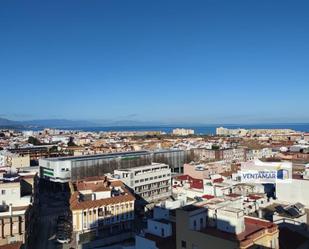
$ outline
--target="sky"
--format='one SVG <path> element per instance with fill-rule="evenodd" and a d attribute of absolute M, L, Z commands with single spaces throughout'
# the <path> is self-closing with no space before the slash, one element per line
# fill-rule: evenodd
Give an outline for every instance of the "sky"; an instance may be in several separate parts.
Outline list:
<path fill-rule="evenodd" d="M 0 5 L 0 117 L 16 120 L 47 119 L 63 118 L 77 120 L 130 120 L 171 123 L 242 123 L 309 122 L 309 1 L 305 0 L 154 0 L 101 0 L 81 1 L 77 0 L 27 1 L 1 0 Z"/>

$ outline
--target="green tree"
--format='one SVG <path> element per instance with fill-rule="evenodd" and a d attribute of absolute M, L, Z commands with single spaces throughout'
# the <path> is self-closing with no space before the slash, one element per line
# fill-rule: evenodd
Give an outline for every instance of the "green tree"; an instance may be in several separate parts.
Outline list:
<path fill-rule="evenodd" d="M 75 138 L 71 137 L 70 136 L 69 141 L 67 144 L 69 147 L 78 146 L 74 143 L 74 139 Z"/>
<path fill-rule="evenodd" d="M 37 138 L 30 136 L 28 139 L 28 143 L 35 145 L 40 145 L 41 143 Z"/>
<path fill-rule="evenodd" d="M 49 151 L 52 152 L 58 152 L 58 147 L 56 146 L 52 146 Z"/>
<path fill-rule="evenodd" d="M 221 148 L 217 145 L 212 145 L 212 150 L 217 150 Z"/>

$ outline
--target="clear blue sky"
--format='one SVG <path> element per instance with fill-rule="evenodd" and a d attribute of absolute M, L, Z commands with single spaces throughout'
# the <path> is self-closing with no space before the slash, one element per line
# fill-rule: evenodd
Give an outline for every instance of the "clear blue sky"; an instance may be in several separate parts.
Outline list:
<path fill-rule="evenodd" d="M 80 1 L 76 0 L 26 1 L 2 0 L 0 4 L 0 116 L 17 120 L 48 118 L 160 121 L 169 122 L 231 123 L 264 122 L 309 122 L 309 0 L 206 0 L 196 1 L 166 0 Z"/>

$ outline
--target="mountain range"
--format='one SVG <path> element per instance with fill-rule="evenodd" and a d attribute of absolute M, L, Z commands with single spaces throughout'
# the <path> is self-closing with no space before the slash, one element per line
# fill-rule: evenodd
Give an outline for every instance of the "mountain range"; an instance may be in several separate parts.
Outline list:
<path fill-rule="evenodd" d="M 93 122 L 85 121 L 80 121 L 61 119 L 47 119 L 37 120 L 17 121 L 11 120 L 3 118 L 0 118 L 0 127 L 5 128 L 17 128 L 21 129 L 32 128 L 48 128 L 46 127 L 55 128 L 78 127 L 84 127 L 101 126 L 98 124 Z"/>
<path fill-rule="evenodd" d="M 160 123 L 154 122 L 146 122 L 130 120 L 102 120 L 92 121 L 78 120 L 56 119 L 47 119 L 37 120 L 17 121 L 11 120 L 4 118 L 0 118 L 0 128 L 14 128 L 18 129 L 37 128 L 70 128 L 93 127 L 104 127 L 137 126 L 151 126 L 156 125 L 160 126 L 169 125 L 167 124 Z"/>

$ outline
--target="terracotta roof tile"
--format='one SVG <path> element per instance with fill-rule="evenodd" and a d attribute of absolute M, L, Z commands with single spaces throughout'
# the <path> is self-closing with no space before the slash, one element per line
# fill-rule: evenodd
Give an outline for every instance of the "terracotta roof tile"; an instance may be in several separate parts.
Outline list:
<path fill-rule="evenodd" d="M 126 188 L 122 182 L 117 180 L 113 181 L 107 180 L 107 178 L 103 178 L 103 180 L 98 181 L 98 179 L 94 180 L 80 181 L 75 183 L 76 191 L 73 192 L 70 199 L 70 206 L 71 210 L 79 210 L 93 208 L 107 205 L 120 203 L 125 202 L 133 201 L 136 199 L 131 192 Z M 87 190 L 92 190 L 93 192 L 100 191 L 111 191 L 113 187 L 121 187 L 123 191 L 120 195 L 102 199 L 96 200 L 90 200 L 80 201 L 80 191 Z"/>

